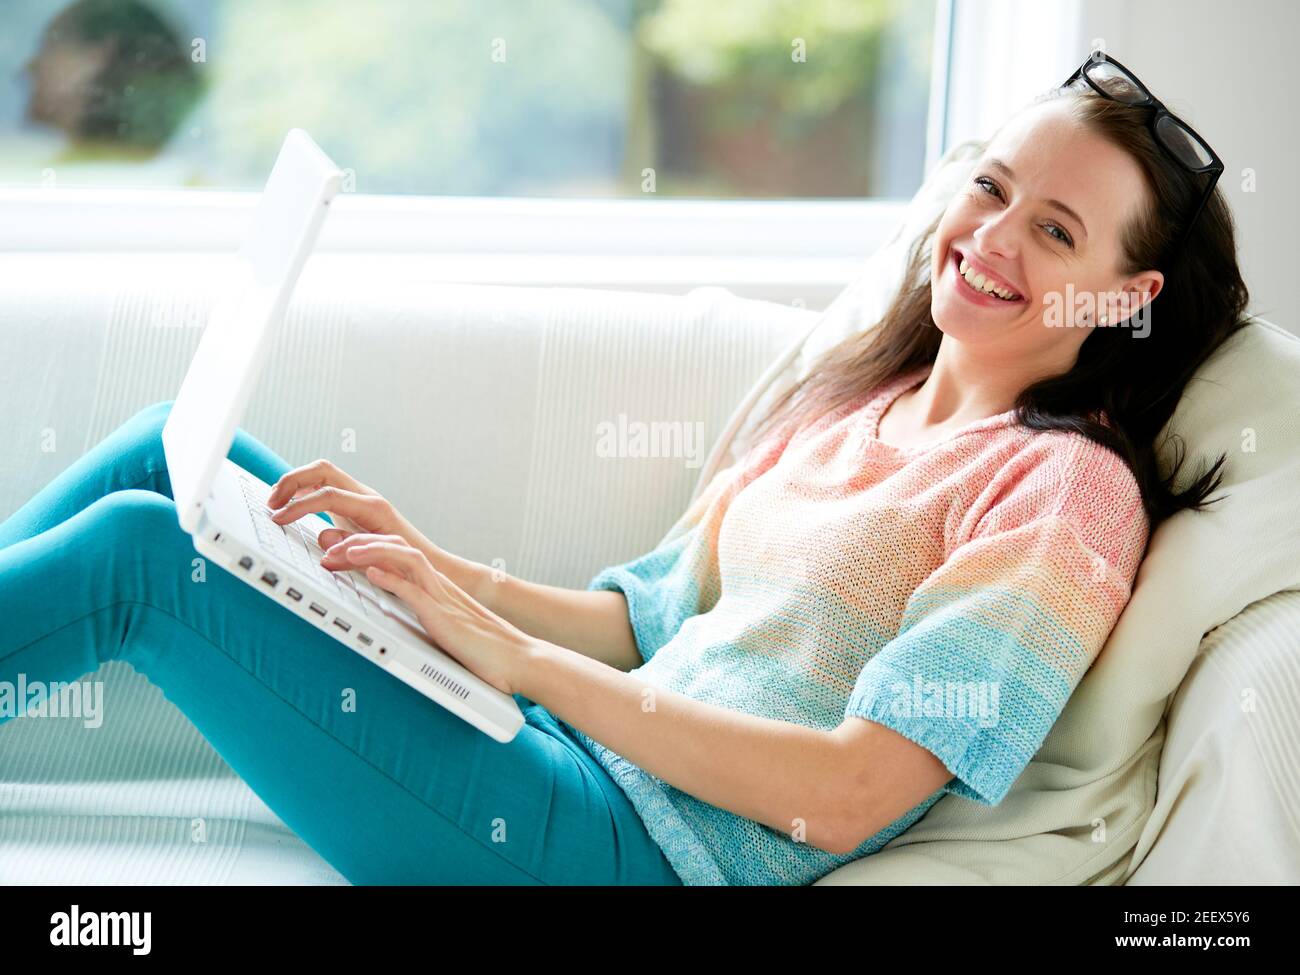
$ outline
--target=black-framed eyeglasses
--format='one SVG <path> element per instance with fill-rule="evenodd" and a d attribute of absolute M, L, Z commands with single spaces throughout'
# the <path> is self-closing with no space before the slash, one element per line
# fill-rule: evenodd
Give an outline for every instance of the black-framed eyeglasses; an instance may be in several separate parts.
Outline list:
<path fill-rule="evenodd" d="M 1189 172 L 1197 175 L 1209 173 L 1210 177 L 1198 203 L 1170 255 L 1177 254 L 1186 242 L 1195 223 L 1207 203 L 1224 168 L 1222 161 L 1204 139 L 1153 96 L 1135 75 L 1118 61 L 1101 52 L 1093 52 L 1060 87 L 1068 87 L 1082 77 L 1088 85 L 1104 97 L 1126 104 L 1152 107 L 1149 126 L 1156 141 L 1173 158 Z"/>

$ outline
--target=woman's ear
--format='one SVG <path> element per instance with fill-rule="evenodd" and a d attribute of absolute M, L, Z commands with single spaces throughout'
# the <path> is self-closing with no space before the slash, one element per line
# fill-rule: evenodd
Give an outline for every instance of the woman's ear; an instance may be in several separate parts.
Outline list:
<path fill-rule="evenodd" d="M 1136 275 L 1128 279 L 1121 288 L 1121 299 L 1117 305 L 1115 319 L 1111 324 L 1117 324 L 1138 313 L 1155 299 L 1163 286 L 1164 276 L 1159 270 L 1150 270 Z"/>

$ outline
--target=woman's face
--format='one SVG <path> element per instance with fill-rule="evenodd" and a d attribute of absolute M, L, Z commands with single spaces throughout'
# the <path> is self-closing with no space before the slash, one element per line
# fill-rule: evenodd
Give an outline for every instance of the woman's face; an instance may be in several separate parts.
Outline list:
<path fill-rule="evenodd" d="M 1064 99 L 1033 105 L 1010 119 L 991 140 L 964 187 L 957 192 L 941 219 L 933 243 L 932 316 L 947 337 L 996 356 L 1033 357 L 1042 368 L 1065 370 L 1071 366 L 1090 328 L 1052 326 L 1084 325 L 1107 311 L 1112 325 L 1128 317 L 1123 306 L 1101 304 L 1102 296 L 1130 293 L 1133 310 L 1156 295 L 1164 280 L 1157 270 L 1128 276 L 1122 274 L 1121 233 L 1148 193 L 1139 164 L 1123 150 L 1086 130 L 1070 117 Z M 999 288 L 1003 297 L 975 290 L 979 273 Z M 1127 327 L 1138 328 L 1143 315 L 1134 315 Z M 969 270 L 965 279 L 959 271 L 963 258 Z"/>

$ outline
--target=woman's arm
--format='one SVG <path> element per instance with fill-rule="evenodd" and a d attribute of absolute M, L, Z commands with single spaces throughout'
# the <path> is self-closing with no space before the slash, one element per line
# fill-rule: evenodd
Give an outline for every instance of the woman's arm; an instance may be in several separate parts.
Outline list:
<path fill-rule="evenodd" d="M 715 706 L 657 686 L 584 654 L 530 634 L 479 600 L 420 551 L 394 535 L 361 534 L 350 537 L 346 559 L 375 583 L 409 602 L 432 641 L 490 684 L 509 694 L 521 694 L 643 769 L 684 792 L 832 853 L 849 853 L 942 786 L 952 776 L 931 752 L 880 723 L 851 715 L 836 729 L 822 730 Z M 571 606 L 570 596 L 598 595 L 604 592 L 574 593 L 526 584 L 523 591 L 553 592 L 553 612 Z M 588 631 L 569 622 L 563 629 L 580 636 Z M 456 566 L 473 583 L 473 564 Z"/>
<path fill-rule="evenodd" d="M 438 550 L 431 559 L 434 566 L 479 603 L 533 637 L 572 650 L 622 671 L 639 667 L 643 662 L 635 641 L 625 596 L 621 592 L 609 590 L 583 591 L 525 581 L 493 568 Z"/>
<path fill-rule="evenodd" d="M 830 732 L 710 705 L 653 685 L 554 644 L 536 641 L 527 649 L 527 661 L 517 676 L 518 691 L 634 764 L 684 792 L 833 854 L 848 854 L 942 786 L 953 776 L 929 751 L 880 724 L 852 717 Z"/>

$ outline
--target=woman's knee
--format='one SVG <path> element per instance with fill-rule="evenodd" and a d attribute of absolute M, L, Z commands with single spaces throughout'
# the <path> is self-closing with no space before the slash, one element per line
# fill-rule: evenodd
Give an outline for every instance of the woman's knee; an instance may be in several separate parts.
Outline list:
<path fill-rule="evenodd" d="M 95 523 L 90 535 L 108 547 L 144 552 L 186 553 L 192 546 L 192 539 L 180 526 L 174 501 L 170 498 L 151 490 L 134 488 L 108 493 L 86 509 Z"/>
<path fill-rule="evenodd" d="M 163 445 L 163 430 L 171 411 L 174 400 L 166 400 L 153 403 L 141 409 L 123 426 L 122 431 L 127 439 L 124 449 L 137 458 L 137 470 L 156 475 L 157 483 L 152 485 L 153 490 L 165 494 L 169 499 L 172 493 L 165 449 Z"/>
<path fill-rule="evenodd" d="M 162 433 L 173 404 L 173 399 L 156 402 L 140 409 L 119 427 L 118 435 L 126 439 L 126 443 L 121 446 L 125 450 L 139 451 L 148 455 L 151 469 L 165 469 L 165 459 L 162 443 Z"/>

